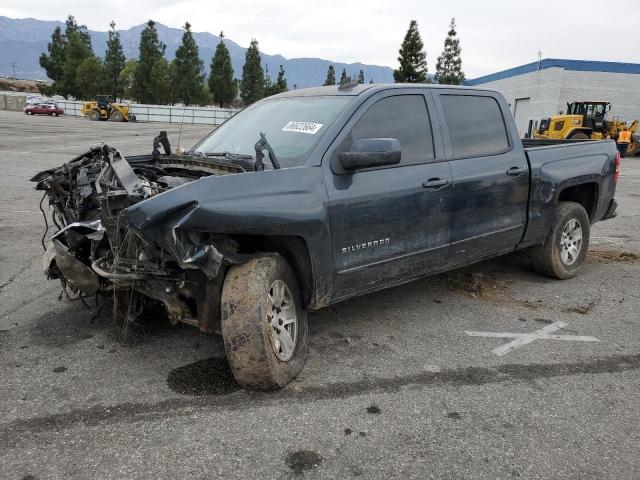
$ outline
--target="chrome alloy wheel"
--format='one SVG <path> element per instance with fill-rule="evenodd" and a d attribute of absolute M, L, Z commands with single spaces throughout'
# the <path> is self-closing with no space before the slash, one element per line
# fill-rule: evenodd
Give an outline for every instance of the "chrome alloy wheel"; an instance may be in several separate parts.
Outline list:
<path fill-rule="evenodd" d="M 267 308 L 266 317 L 267 322 L 270 326 L 269 330 L 271 345 L 274 352 L 278 359 L 282 361 L 288 361 L 293 356 L 297 338 L 297 319 L 293 295 L 287 285 L 281 280 L 275 280 L 270 286 L 268 294 L 269 303 Z"/>
<path fill-rule="evenodd" d="M 562 261 L 565 265 L 571 265 L 576 262 L 580 254 L 582 246 L 582 227 L 580 223 L 577 219 L 574 218 L 569 220 L 562 231 L 560 243 L 560 253 Z"/>

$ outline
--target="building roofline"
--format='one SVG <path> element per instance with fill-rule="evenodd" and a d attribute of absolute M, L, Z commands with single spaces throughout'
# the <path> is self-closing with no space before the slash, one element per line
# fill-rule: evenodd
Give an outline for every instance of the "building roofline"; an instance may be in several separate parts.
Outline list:
<path fill-rule="evenodd" d="M 605 61 L 593 61 L 545 58 L 538 62 L 534 62 L 480 77 L 466 81 L 464 85 L 473 86 L 525 74 L 540 70 L 551 68 L 561 68 L 566 70 L 596 72 L 621 73 L 640 74 L 640 64 L 634 63 L 611 62 Z"/>

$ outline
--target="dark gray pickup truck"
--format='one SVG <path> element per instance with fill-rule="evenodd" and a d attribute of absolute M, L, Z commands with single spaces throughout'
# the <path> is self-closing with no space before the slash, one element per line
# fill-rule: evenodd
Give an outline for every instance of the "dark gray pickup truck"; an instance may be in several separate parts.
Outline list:
<path fill-rule="evenodd" d="M 60 279 L 65 289 L 81 296 L 107 295 L 113 298 L 115 323 L 125 331 L 136 327 L 145 312 L 162 305 L 172 323 L 182 322 L 223 336 L 228 360 L 238 383 L 263 390 L 282 387 L 301 371 L 307 354 L 307 312 L 342 300 L 526 248 L 539 272 L 562 280 L 575 276 L 588 250 L 590 224 L 616 215 L 614 197 L 620 162 L 613 142 L 579 142 L 524 149 L 505 100 L 496 92 L 481 89 L 409 84 L 349 85 L 298 90 L 265 99 L 241 111 L 187 152 L 174 155 L 165 134 L 156 137 L 152 155 L 127 157 L 109 146 L 96 147 L 58 168 L 42 172 L 33 178 L 50 201 L 52 222 L 58 229 L 46 246 L 44 266 L 47 277 Z"/>

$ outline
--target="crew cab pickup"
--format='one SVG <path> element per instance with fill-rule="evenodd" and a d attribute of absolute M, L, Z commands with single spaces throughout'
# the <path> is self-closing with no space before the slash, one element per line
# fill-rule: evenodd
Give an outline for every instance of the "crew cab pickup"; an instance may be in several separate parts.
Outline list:
<path fill-rule="evenodd" d="M 494 91 L 472 88 L 408 84 L 384 85 L 343 85 L 292 91 L 264 99 L 241 111 L 185 153 L 174 154 L 164 131 L 155 140 L 152 155 L 127 157 L 110 146 L 95 147 L 57 169 L 41 172 L 33 178 L 49 198 L 57 231 L 46 245 L 44 266 L 47 277 L 60 279 L 64 288 L 81 295 L 107 295 L 113 298 L 115 323 L 125 331 L 134 331 L 149 307 L 162 305 L 171 321 L 190 324 L 205 332 L 222 334 L 229 363 L 237 381 L 248 388 L 271 389 L 285 385 L 301 371 L 307 354 L 307 311 L 493 257 L 526 249 L 539 273 L 560 279 L 574 277 L 588 250 L 590 224 L 615 216 L 615 193 L 620 161 L 613 141 L 591 141 L 524 148 L 505 99 Z"/>

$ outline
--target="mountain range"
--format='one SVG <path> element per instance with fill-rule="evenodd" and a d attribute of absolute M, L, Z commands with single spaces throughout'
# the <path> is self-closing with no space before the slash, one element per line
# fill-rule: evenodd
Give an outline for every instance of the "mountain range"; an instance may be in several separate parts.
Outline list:
<path fill-rule="evenodd" d="M 64 32 L 65 22 L 39 20 L 31 18 L 16 19 L 0 16 L 0 76 L 10 77 L 14 76 L 25 79 L 46 80 L 46 74 L 39 64 L 40 53 L 47 51 L 47 45 L 55 28 L 59 25 Z M 320 85 L 324 82 L 329 64 L 333 64 L 338 78 L 344 67 L 348 75 L 356 76 L 361 68 L 364 72 L 366 81 L 372 80 L 376 83 L 393 83 L 393 71 L 390 67 L 355 63 L 348 64 L 317 58 L 294 58 L 288 59 L 278 54 L 271 55 L 261 52 L 263 68 L 268 68 L 271 77 L 274 81 L 280 65 L 284 67 L 289 88 L 301 88 Z M 194 37 L 199 47 L 199 54 L 205 65 L 205 72 L 208 73 L 210 61 L 220 40 L 219 36 L 206 32 L 194 32 Z M 141 32 L 147 24 L 142 24 L 123 30 L 118 30 L 127 59 L 137 57 Z M 181 42 L 183 30 L 156 23 L 159 39 L 166 44 L 166 57 L 171 60 Z M 224 41 L 230 53 L 235 76 L 241 78 L 246 49 L 226 37 Z M 103 56 L 106 48 L 107 31 L 90 31 L 93 49 L 97 56 Z"/>

